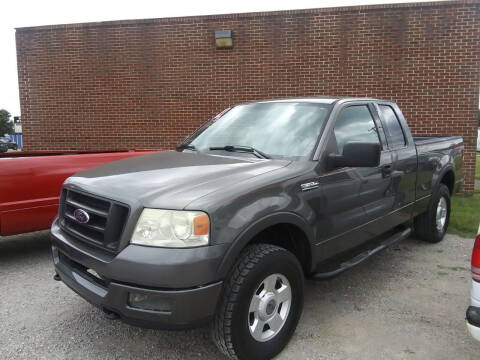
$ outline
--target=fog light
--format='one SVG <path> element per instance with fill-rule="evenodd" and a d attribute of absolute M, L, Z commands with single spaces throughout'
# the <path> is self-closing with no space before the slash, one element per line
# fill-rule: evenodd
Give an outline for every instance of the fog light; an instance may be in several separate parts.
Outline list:
<path fill-rule="evenodd" d="M 144 293 L 129 293 L 128 304 L 131 307 L 140 309 L 156 311 L 163 312 L 171 312 L 171 307 L 169 303 L 161 296 L 163 295 Z"/>

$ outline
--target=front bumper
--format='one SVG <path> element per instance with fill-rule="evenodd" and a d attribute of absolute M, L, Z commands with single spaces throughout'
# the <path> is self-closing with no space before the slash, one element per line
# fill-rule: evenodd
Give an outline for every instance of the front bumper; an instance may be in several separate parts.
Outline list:
<path fill-rule="evenodd" d="M 133 325 L 152 328 L 175 329 L 193 327 L 206 322 L 213 317 L 222 288 L 222 282 L 213 276 L 223 255 L 223 250 L 215 246 L 193 249 L 161 249 L 130 245 L 113 258 L 105 260 L 75 242 L 54 223 L 51 234 L 52 242 L 52 251 L 55 270 L 63 282 L 87 301 L 109 313 L 115 313 L 124 321 Z M 129 302 L 129 293 L 140 295 L 154 295 L 163 305 L 162 310 L 147 310 L 132 306 Z"/>

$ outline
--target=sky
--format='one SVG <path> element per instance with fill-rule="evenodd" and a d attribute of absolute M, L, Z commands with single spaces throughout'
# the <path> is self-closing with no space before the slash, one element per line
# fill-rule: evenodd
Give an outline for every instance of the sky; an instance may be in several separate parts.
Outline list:
<path fill-rule="evenodd" d="M 298 9 L 373 4 L 419 2 L 415 0 L 315 0 L 262 0 L 212 0 L 194 1 L 176 0 L 172 1 L 130 0 L 84 0 L 80 1 L 64 0 L 3 0 L 0 4 L 0 11 L 1 16 L 0 28 L 0 109 L 5 109 L 15 116 L 21 115 L 19 101 L 15 38 L 15 28 L 20 27 L 46 25 L 117 20 L 200 15 Z"/>

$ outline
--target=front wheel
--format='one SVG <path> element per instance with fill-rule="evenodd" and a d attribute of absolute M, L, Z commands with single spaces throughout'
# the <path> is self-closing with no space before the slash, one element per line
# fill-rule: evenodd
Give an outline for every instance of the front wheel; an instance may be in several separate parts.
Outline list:
<path fill-rule="evenodd" d="M 243 251 L 226 283 L 223 295 L 213 326 L 213 338 L 219 349 L 226 355 L 232 359 L 270 359 L 279 353 L 289 341 L 296 327 L 303 308 L 303 271 L 296 257 L 286 249 L 268 244 L 259 244 L 248 247 Z"/>
<path fill-rule="evenodd" d="M 443 238 L 448 228 L 450 215 L 450 192 L 447 186 L 443 184 L 440 184 L 436 192 L 433 194 L 426 212 L 415 217 L 414 224 L 415 231 L 418 237 L 423 240 L 432 243 L 440 242 Z"/>

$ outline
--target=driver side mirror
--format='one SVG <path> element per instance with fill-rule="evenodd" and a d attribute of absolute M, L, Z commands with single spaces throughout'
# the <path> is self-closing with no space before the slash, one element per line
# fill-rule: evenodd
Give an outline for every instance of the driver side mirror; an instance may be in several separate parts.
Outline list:
<path fill-rule="evenodd" d="M 380 161 L 381 148 L 379 143 L 353 142 L 348 142 L 344 146 L 342 155 L 334 154 L 328 154 L 327 160 L 328 168 L 332 169 L 344 167 L 375 167 L 379 165 Z"/>

